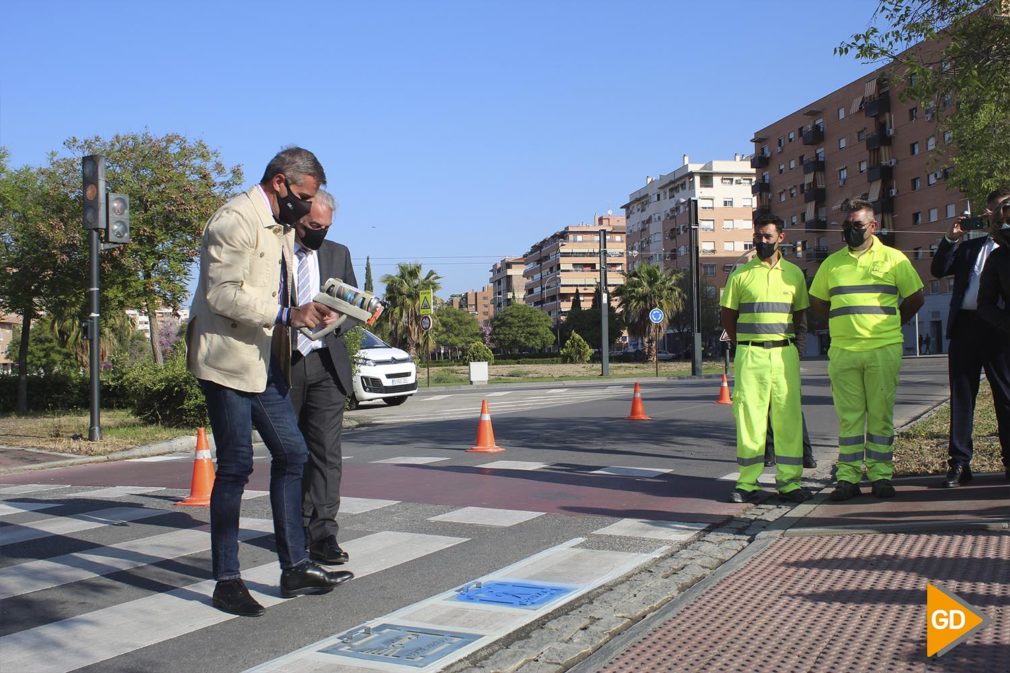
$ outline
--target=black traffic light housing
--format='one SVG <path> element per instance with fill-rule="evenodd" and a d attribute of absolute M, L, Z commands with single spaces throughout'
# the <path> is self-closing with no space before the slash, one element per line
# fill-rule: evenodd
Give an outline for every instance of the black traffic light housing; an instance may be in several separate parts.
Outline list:
<path fill-rule="evenodd" d="M 109 193 L 108 198 L 107 210 L 108 216 L 108 222 L 105 232 L 105 242 L 116 244 L 122 244 L 130 242 L 130 209 L 129 198 L 126 194 L 114 193 Z"/>
<path fill-rule="evenodd" d="M 89 155 L 82 158 L 83 196 L 83 217 L 85 229 L 106 229 L 106 209 L 105 157 L 98 155 Z"/>

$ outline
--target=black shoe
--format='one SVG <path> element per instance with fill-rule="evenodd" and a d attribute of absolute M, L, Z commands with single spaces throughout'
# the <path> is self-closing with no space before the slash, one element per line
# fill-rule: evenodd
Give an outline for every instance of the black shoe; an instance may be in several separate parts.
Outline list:
<path fill-rule="evenodd" d="M 756 501 L 761 497 L 761 490 L 749 491 L 735 488 L 730 497 L 730 502 L 737 503 L 744 503 Z"/>
<path fill-rule="evenodd" d="M 890 480 L 886 479 L 880 479 L 872 483 L 872 495 L 878 498 L 884 499 L 894 497 L 896 493 L 895 489 Z"/>
<path fill-rule="evenodd" d="M 947 472 L 945 478 L 945 487 L 950 488 L 954 488 L 959 486 L 972 480 L 973 476 L 969 465 L 959 464 L 954 464 Z"/>
<path fill-rule="evenodd" d="M 307 562 L 293 568 L 282 571 L 280 583 L 281 595 L 286 598 L 311 593 L 325 593 L 330 591 L 336 586 L 353 578 L 353 573 L 346 571 L 327 571 L 312 562 Z"/>
<path fill-rule="evenodd" d="M 861 495 L 860 487 L 854 483 L 843 481 L 839 481 L 830 496 L 831 501 L 845 501 Z"/>
<path fill-rule="evenodd" d="M 807 501 L 813 497 L 812 493 L 807 488 L 801 487 L 786 493 L 779 493 L 778 497 L 781 501 L 793 503 L 801 503 Z"/>
<path fill-rule="evenodd" d="M 213 595 L 213 605 L 221 611 L 239 616 L 250 617 L 262 616 L 266 609 L 256 601 L 250 594 L 241 579 L 217 581 Z"/>
<path fill-rule="evenodd" d="M 803 456 L 803 467 L 805 468 L 812 469 L 817 467 L 817 461 L 811 456 Z"/>
<path fill-rule="evenodd" d="M 330 565 L 337 565 L 346 563 L 349 559 L 349 555 L 338 544 L 334 536 L 330 536 L 321 541 L 312 543 L 308 549 L 310 558 L 319 563 Z"/>

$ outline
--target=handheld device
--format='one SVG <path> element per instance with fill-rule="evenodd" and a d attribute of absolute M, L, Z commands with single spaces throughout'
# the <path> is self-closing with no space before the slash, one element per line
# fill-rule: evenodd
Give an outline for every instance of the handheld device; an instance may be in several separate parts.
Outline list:
<path fill-rule="evenodd" d="M 978 230 L 983 229 L 986 225 L 986 219 L 980 216 L 971 216 L 969 211 L 965 211 L 961 214 L 965 217 L 960 224 L 961 229 L 965 231 Z"/>
<path fill-rule="evenodd" d="M 346 284 L 340 279 L 330 278 L 323 285 L 320 292 L 315 295 L 313 301 L 323 304 L 341 314 L 334 322 L 316 331 L 306 327 L 300 328 L 300 332 L 309 339 L 316 340 L 321 339 L 349 321 L 348 328 L 363 322 L 369 326 L 373 326 L 387 305 L 383 300 L 373 294 Z"/>

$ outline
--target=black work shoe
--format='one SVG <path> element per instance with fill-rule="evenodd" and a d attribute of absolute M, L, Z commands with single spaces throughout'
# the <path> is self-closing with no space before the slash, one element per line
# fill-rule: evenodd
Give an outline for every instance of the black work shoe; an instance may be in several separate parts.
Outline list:
<path fill-rule="evenodd" d="M 817 461 L 811 456 L 803 456 L 803 467 L 805 468 L 812 469 L 817 467 Z"/>
<path fill-rule="evenodd" d="M 239 616 L 250 617 L 262 616 L 266 609 L 256 601 L 250 594 L 241 579 L 232 579 L 217 582 L 213 594 L 213 605 L 221 611 Z"/>
<path fill-rule="evenodd" d="M 854 483 L 843 481 L 839 481 L 830 496 L 831 500 L 836 502 L 848 500 L 861 495 L 860 487 Z"/>
<path fill-rule="evenodd" d="M 744 503 L 756 501 L 761 497 L 761 490 L 751 491 L 739 489 L 734 489 L 730 497 L 730 502 L 735 503 Z"/>
<path fill-rule="evenodd" d="M 878 498 L 886 499 L 894 497 L 896 493 L 895 489 L 890 480 L 886 479 L 880 479 L 872 483 L 872 495 Z"/>
<path fill-rule="evenodd" d="M 812 493 L 804 487 L 801 487 L 786 493 L 779 493 L 778 496 L 779 500 L 792 503 L 801 503 L 807 501 L 813 497 Z"/>
<path fill-rule="evenodd" d="M 955 464 L 949 468 L 946 474 L 944 485 L 948 488 L 954 488 L 960 485 L 971 481 L 973 477 L 970 466 L 962 464 Z"/>
<path fill-rule="evenodd" d="M 283 570 L 280 581 L 281 595 L 286 598 L 311 593 L 325 593 L 330 591 L 336 586 L 353 578 L 353 573 L 346 571 L 338 571 L 330 572 L 311 562 L 307 562 L 293 568 Z"/>
<path fill-rule="evenodd" d="M 319 563 L 330 565 L 337 565 L 346 563 L 349 559 L 349 555 L 338 544 L 334 536 L 330 536 L 322 540 L 311 544 L 308 549 L 310 558 Z"/>

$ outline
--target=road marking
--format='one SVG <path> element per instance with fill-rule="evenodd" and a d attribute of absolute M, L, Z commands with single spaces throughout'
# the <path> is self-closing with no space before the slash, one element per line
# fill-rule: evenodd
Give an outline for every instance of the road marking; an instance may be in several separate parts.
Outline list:
<path fill-rule="evenodd" d="M 556 388 L 545 391 L 547 395 L 553 395 L 568 392 L 572 389 L 564 388 Z"/>
<path fill-rule="evenodd" d="M 34 511 L 57 506 L 61 503 L 55 502 L 23 502 L 11 501 L 0 504 L 0 517 L 31 511 Z"/>
<path fill-rule="evenodd" d="M 623 519 L 619 522 L 592 532 L 595 534 L 628 537 L 637 537 L 676 542 L 687 541 L 708 527 L 706 523 L 660 521 L 636 519 Z"/>
<path fill-rule="evenodd" d="M 501 397 L 509 394 L 515 391 L 499 391 L 497 392 L 487 393 L 482 395 L 482 397 L 489 398 L 497 397 Z"/>
<path fill-rule="evenodd" d="M 161 462 L 182 460 L 191 458 L 190 454 L 184 455 L 162 455 L 131 459 L 127 461 L 132 463 L 137 462 Z"/>
<path fill-rule="evenodd" d="M 366 498 L 348 497 L 341 497 L 339 511 L 340 514 L 358 514 L 367 512 L 397 504 L 401 501 Z"/>
<path fill-rule="evenodd" d="M 767 486 L 775 486 L 776 482 L 774 467 L 772 467 L 770 472 L 763 472 L 758 479 L 759 484 Z M 718 481 L 724 481 L 736 483 L 740 476 L 739 472 L 734 472 L 718 477 Z"/>
<path fill-rule="evenodd" d="M 241 500 L 248 500 L 255 499 L 260 497 L 269 496 L 269 490 L 261 490 L 247 489 L 243 491 Z"/>
<path fill-rule="evenodd" d="M 552 465 L 547 463 L 530 461 L 521 461 L 499 460 L 477 465 L 478 468 L 527 471 L 537 470 L 546 468 Z"/>
<path fill-rule="evenodd" d="M 0 569 L 0 599 L 7 598 L 67 584 L 205 551 L 211 547 L 209 525 L 191 529 L 179 530 L 102 547 L 90 550 L 22 563 Z M 247 540 L 273 533 L 273 520 L 242 518 L 240 522 L 239 540 Z"/>
<path fill-rule="evenodd" d="M 9 485 L 0 487 L 0 495 L 19 495 L 29 493 L 48 491 L 58 489 L 67 488 L 67 485 L 43 484 L 22 484 L 20 485 Z"/>
<path fill-rule="evenodd" d="M 116 486 L 87 491 L 66 494 L 66 497 L 75 498 L 117 498 L 132 495 L 138 495 L 158 491 L 165 490 L 165 487 L 121 486 Z"/>
<path fill-rule="evenodd" d="M 427 464 L 450 460 L 446 457 L 441 457 L 408 456 L 404 457 L 398 457 L 390 458 L 374 461 L 371 463 L 402 464 Z"/>
<path fill-rule="evenodd" d="M 596 390 L 577 393 L 573 392 L 560 397 L 556 395 L 544 395 L 528 398 L 497 401 L 491 408 L 492 415 L 499 415 L 547 407 L 568 405 L 613 397 L 613 393 L 603 390 Z M 476 417 L 480 409 L 475 405 L 471 406 L 439 410 L 421 414 L 404 415 L 392 417 L 374 417 L 369 419 L 370 424 L 390 424 L 423 421 L 433 421 L 456 420 Z"/>
<path fill-rule="evenodd" d="M 672 472 L 672 469 L 643 468 L 637 467 L 612 466 L 591 471 L 590 474 L 602 474 L 616 476 L 641 477 L 647 478 L 659 476 L 666 473 Z"/>
<path fill-rule="evenodd" d="M 430 517 L 428 521 L 439 522 L 446 522 L 472 524 L 501 527 L 510 527 L 542 515 L 542 512 L 474 507 L 465 507 L 438 516 Z"/>
<path fill-rule="evenodd" d="M 2 637 L 0 643 L 5 670 L 38 673 L 65 673 L 237 618 L 213 608 L 210 599 L 216 583 L 212 580 L 205 580 L 167 592 L 104 608 Z M 344 566 L 360 578 L 466 542 L 466 538 L 393 532 L 380 532 L 341 544 L 355 560 Z M 290 600 L 281 598 L 276 585 L 281 570 L 276 562 L 243 571 L 243 578 L 258 602 L 268 607 Z M 339 610 L 339 588 L 332 596 L 334 609 Z"/>
<path fill-rule="evenodd" d="M 436 401 L 448 398 L 454 396 L 451 394 L 443 394 L 441 395 L 425 396 L 421 396 L 415 399 L 419 401 Z"/>
<path fill-rule="evenodd" d="M 126 522 L 139 520 L 173 513 L 168 510 L 134 507 L 115 507 L 86 513 L 57 517 L 50 517 L 35 521 L 7 525 L 0 529 L 0 546 L 23 542 L 55 535 L 65 535 L 110 525 L 125 525 Z"/>

